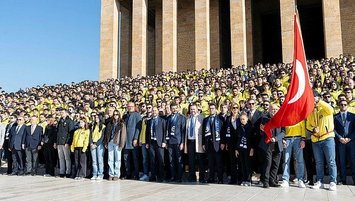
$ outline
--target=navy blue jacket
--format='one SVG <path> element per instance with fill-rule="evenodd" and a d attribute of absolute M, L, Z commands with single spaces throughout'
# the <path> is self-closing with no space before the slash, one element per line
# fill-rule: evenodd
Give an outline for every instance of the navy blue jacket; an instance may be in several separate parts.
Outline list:
<path fill-rule="evenodd" d="M 159 147 L 162 147 L 162 143 L 166 143 L 166 122 L 163 118 L 159 117 L 157 117 L 158 124 L 155 127 L 156 131 L 155 129 L 156 140 Z M 151 126 L 153 122 L 153 118 L 152 118 L 147 121 L 146 134 L 146 144 L 151 144 L 152 142 L 151 136 L 152 136 L 151 130 Z"/>
<path fill-rule="evenodd" d="M 43 134 L 43 128 L 41 126 L 37 125 L 36 126 L 36 127 L 32 135 L 31 132 L 31 126 L 26 126 L 26 132 L 24 138 L 24 143 L 26 148 L 35 149 L 39 146 L 41 142 L 41 138 Z"/>
<path fill-rule="evenodd" d="M 127 136 L 126 140 L 125 149 L 133 149 L 133 140 L 138 140 L 139 138 L 140 131 L 141 129 L 142 119 L 139 113 L 137 112 L 129 112 L 123 116 L 123 120 L 124 120 L 126 126 Z"/>
<path fill-rule="evenodd" d="M 250 150 L 252 147 L 253 149 L 255 148 L 255 144 L 253 140 L 253 130 L 252 125 L 250 120 L 248 121 L 246 125 L 243 126 L 240 121 L 240 119 L 238 119 L 237 122 L 237 138 L 236 143 L 234 146 L 235 150 L 239 150 L 241 149 L 240 144 L 241 144 L 242 136 L 245 136 L 247 140 L 247 150 Z"/>
<path fill-rule="evenodd" d="M 22 144 L 24 144 L 24 141 L 26 133 L 26 125 L 22 125 L 18 132 L 16 134 L 16 131 L 17 125 L 15 125 L 10 129 L 9 140 L 9 147 L 10 149 L 21 150 L 22 148 Z"/>
<path fill-rule="evenodd" d="M 208 151 L 209 147 L 210 146 L 208 145 L 213 143 L 213 138 L 216 137 L 216 133 L 217 135 L 215 128 L 216 125 L 215 124 L 210 122 L 211 115 L 203 119 L 203 132 L 202 145 L 206 145 L 205 146 Z M 220 137 L 219 142 L 217 138 L 216 140 L 216 143 L 221 144 L 223 143 L 223 133 L 222 135 L 223 129 L 223 119 L 219 118 L 221 117 L 217 115 L 215 116 L 216 120 L 218 117 L 220 124 L 219 122 L 220 132 Z M 207 132 L 207 124 L 210 124 L 210 129 L 211 129 L 208 134 Z M 214 128 L 214 130 L 212 130 L 212 125 Z M 216 132 L 213 132 L 214 131 Z"/>
<path fill-rule="evenodd" d="M 349 128 L 348 133 L 349 134 L 345 135 L 345 127 L 343 124 L 341 114 L 340 112 L 334 116 L 334 127 L 336 136 L 338 139 L 341 138 L 350 138 L 352 142 L 354 139 L 355 141 L 355 114 L 348 112 L 347 111 L 346 119 L 346 123 L 349 124 Z"/>
<path fill-rule="evenodd" d="M 172 145 L 176 145 L 184 143 L 185 139 L 186 125 L 186 120 L 185 116 L 184 116 L 179 113 L 174 114 L 178 116 L 176 116 L 175 125 L 175 131 L 171 133 L 173 125 L 172 121 L 173 115 L 170 115 L 167 119 L 167 132 L 166 139 L 167 139 L 169 144 Z"/>

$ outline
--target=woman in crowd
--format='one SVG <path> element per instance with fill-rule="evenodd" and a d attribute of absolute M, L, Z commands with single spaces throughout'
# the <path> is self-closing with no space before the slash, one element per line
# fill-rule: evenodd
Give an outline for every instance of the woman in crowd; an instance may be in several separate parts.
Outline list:
<path fill-rule="evenodd" d="M 92 172 L 93 176 L 92 176 L 91 180 L 94 180 L 101 181 L 103 178 L 104 165 L 103 160 L 105 148 L 103 143 L 105 128 L 103 116 L 98 114 L 96 114 L 92 116 L 93 120 L 90 131 L 90 140 L 89 138 L 92 160 Z"/>
<path fill-rule="evenodd" d="M 71 152 L 74 152 L 75 167 L 74 170 L 75 180 L 81 180 L 85 178 L 86 177 L 87 163 L 86 151 L 88 147 L 89 143 L 90 130 L 86 119 L 82 118 L 79 122 L 79 128 L 74 132 L 73 141 L 71 147 Z"/>

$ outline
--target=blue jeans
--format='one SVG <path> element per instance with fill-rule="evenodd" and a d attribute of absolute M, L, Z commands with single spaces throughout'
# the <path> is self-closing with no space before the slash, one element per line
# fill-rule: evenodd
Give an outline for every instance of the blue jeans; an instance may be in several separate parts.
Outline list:
<path fill-rule="evenodd" d="M 318 142 L 312 143 L 312 146 L 315 160 L 316 164 L 316 181 L 319 181 L 323 183 L 324 173 L 324 158 L 325 156 L 328 165 L 330 178 L 330 182 L 332 182 L 336 183 L 337 175 L 337 170 L 335 158 L 335 143 L 334 138 L 328 138 L 326 139 Z"/>
<path fill-rule="evenodd" d="M 120 150 L 118 145 L 113 143 L 113 140 L 111 140 L 108 145 L 108 158 L 109 172 L 109 176 L 114 177 L 120 177 L 121 156 L 121 150 Z"/>
<path fill-rule="evenodd" d="M 143 165 L 143 173 L 148 176 L 149 176 L 149 149 L 146 148 L 146 144 L 142 144 L 141 148 L 142 148 Z"/>
<path fill-rule="evenodd" d="M 303 180 L 304 178 L 304 166 L 303 149 L 300 148 L 301 137 L 293 137 L 291 138 L 285 138 L 286 144 L 286 148 L 284 151 L 284 160 L 283 165 L 284 169 L 282 178 L 286 181 L 289 181 L 290 173 L 290 160 L 293 152 L 295 156 L 297 163 L 297 171 L 296 175 L 298 180 Z"/>
<path fill-rule="evenodd" d="M 104 166 L 103 162 L 104 152 L 104 148 L 103 144 L 99 144 L 95 149 L 91 150 L 92 160 L 92 172 L 94 177 L 103 177 Z"/>

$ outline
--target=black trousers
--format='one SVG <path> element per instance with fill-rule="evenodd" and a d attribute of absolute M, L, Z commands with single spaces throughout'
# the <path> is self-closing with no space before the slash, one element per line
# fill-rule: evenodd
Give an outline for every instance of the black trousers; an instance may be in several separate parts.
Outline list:
<path fill-rule="evenodd" d="M 205 181 L 205 172 L 206 168 L 205 166 L 206 154 L 204 153 L 196 153 L 196 147 L 195 140 L 189 140 L 187 141 L 188 145 L 188 149 L 189 175 L 189 180 L 193 180 L 192 181 L 196 180 L 196 158 L 198 162 L 199 177 L 199 181 Z"/>
<path fill-rule="evenodd" d="M 45 174 L 51 174 L 49 175 L 54 176 L 55 172 L 54 168 L 56 163 L 55 155 L 55 151 L 52 144 L 45 143 L 43 146 L 43 150 L 45 165 Z"/>
<path fill-rule="evenodd" d="M 38 159 L 38 152 L 37 148 L 32 149 L 27 147 L 25 150 L 26 156 L 26 173 L 37 173 Z"/>
<path fill-rule="evenodd" d="M 25 173 L 24 172 L 24 167 L 23 156 L 23 152 L 22 150 L 18 150 L 12 149 L 12 154 L 13 166 L 12 173 L 21 174 Z"/>
<path fill-rule="evenodd" d="M 7 139 L 6 138 L 3 145 L 4 153 L 5 151 L 5 156 L 7 160 L 7 174 L 11 174 L 12 172 L 13 167 L 11 166 L 13 166 L 12 153 L 9 149 L 9 140 Z"/>
<path fill-rule="evenodd" d="M 279 152 L 276 150 L 274 150 L 275 143 L 270 142 L 269 146 L 268 146 L 267 150 L 262 153 L 264 157 L 263 156 L 264 159 L 262 167 L 261 180 L 264 183 L 277 183 L 277 174 L 280 162 L 281 156 L 281 152 Z"/>
<path fill-rule="evenodd" d="M 133 177 L 133 179 L 139 179 L 139 170 L 138 153 L 138 148 L 134 148 L 132 149 L 124 149 L 124 160 L 126 172 L 126 178 L 130 179 L 131 178 Z M 132 169 L 132 161 L 134 166 Z M 132 170 L 133 168 L 133 172 Z"/>
<path fill-rule="evenodd" d="M 231 178 L 230 183 L 237 183 L 238 179 L 239 179 L 238 176 L 239 176 L 238 172 L 240 172 L 238 166 L 239 166 L 238 163 L 239 158 L 236 158 L 235 153 L 235 152 L 234 148 L 230 147 L 228 150 L 229 162 L 230 170 L 230 174 Z"/>
<path fill-rule="evenodd" d="M 251 166 L 250 166 L 252 158 L 249 155 L 250 150 L 248 149 L 240 149 L 239 152 L 239 165 L 241 176 L 241 180 L 245 182 L 251 182 Z"/>
<path fill-rule="evenodd" d="M 174 180 L 180 180 L 182 179 L 183 165 L 182 159 L 182 155 L 179 144 L 169 144 L 168 147 L 169 156 L 170 170 L 171 178 Z"/>
<path fill-rule="evenodd" d="M 74 151 L 74 161 L 75 165 L 74 170 L 74 176 L 79 177 L 86 177 L 87 164 L 87 160 L 86 153 L 84 152 L 82 152 L 82 147 L 76 147 Z"/>
<path fill-rule="evenodd" d="M 307 180 L 311 183 L 313 183 L 313 177 L 315 174 L 315 161 L 313 153 L 312 144 L 311 140 L 306 140 L 305 143 L 305 147 L 303 151 L 303 154 L 306 168 L 307 176 Z"/>
<path fill-rule="evenodd" d="M 158 146 L 157 142 L 155 141 L 153 141 L 150 145 L 149 149 L 150 159 L 150 167 L 152 167 L 151 170 L 151 178 L 155 179 L 158 181 L 162 181 L 164 177 L 164 148 Z"/>
<path fill-rule="evenodd" d="M 223 181 L 223 168 L 222 155 L 221 151 L 217 151 L 217 153 L 213 147 L 214 146 L 209 146 L 208 151 L 207 149 L 208 158 L 209 174 L 209 178 L 207 179 L 211 182 L 215 181 L 214 176 L 216 168 L 217 168 L 217 177 L 218 181 Z"/>

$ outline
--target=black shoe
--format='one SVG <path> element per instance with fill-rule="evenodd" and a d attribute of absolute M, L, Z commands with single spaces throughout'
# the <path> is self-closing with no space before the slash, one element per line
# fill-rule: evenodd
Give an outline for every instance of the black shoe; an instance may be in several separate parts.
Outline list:
<path fill-rule="evenodd" d="M 219 184 L 223 184 L 223 180 L 218 180 L 217 184 L 218 183 Z"/>
<path fill-rule="evenodd" d="M 269 186 L 272 187 L 280 187 L 281 185 L 277 183 L 273 182 L 271 182 Z"/>
<path fill-rule="evenodd" d="M 261 187 L 265 188 L 269 188 L 270 187 L 268 183 L 263 183 L 263 186 Z"/>
<path fill-rule="evenodd" d="M 199 183 L 203 183 L 203 184 L 208 182 L 204 179 L 200 179 L 199 182 Z"/>
<path fill-rule="evenodd" d="M 233 180 L 231 180 L 227 183 L 231 185 L 237 184 L 237 181 Z"/>
<path fill-rule="evenodd" d="M 196 179 L 188 179 L 188 182 L 193 183 L 197 181 Z"/>
<path fill-rule="evenodd" d="M 63 174 L 59 174 L 60 179 L 61 178 L 64 178 L 66 176 Z"/>
<path fill-rule="evenodd" d="M 171 178 L 170 177 L 169 182 L 175 182 L 177 180 L 175 178 Z"/>
<path fill-rule="evenodd" d="M 36 174 L 37 173 L 33 172 L 32 171 L 31 176 L 35 176 Z"/>
<path fill-rule="evenodd" d="M 25 176 L 27 176 L 31 175 L 31 172 L 27 172 L 26 171 Z"/>
<path fill-rule="evenodd" d="M 22 172 L 18 173 L 18 176 L 22 176 L 26 175 Z"/>
<path fill-rule="evenodd" d="M 11 172 L 13 173 L 9 174 L 9 176 L 14 176 L 18 174 L 15 172 Z"/>
<path fill-rule="evenodd" d="M 339 181 L 337 185 L 347 185 L 346 182 L 340 181 Z"/>
<path fill-rule="evenodd" d="M 208 179 L 207 183 L 215 183 L 215 180 L 212 179 Z"/>
<path fill-rule="evenodd" d="M 68 178 L 72 178 L 70 174 L 66 174 L 65 177 Z"/>

